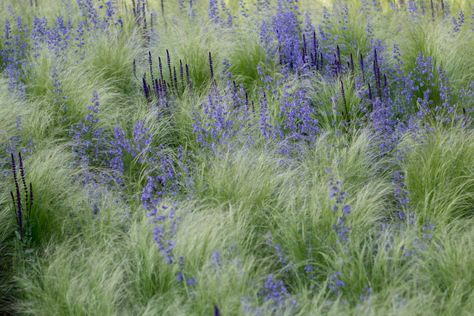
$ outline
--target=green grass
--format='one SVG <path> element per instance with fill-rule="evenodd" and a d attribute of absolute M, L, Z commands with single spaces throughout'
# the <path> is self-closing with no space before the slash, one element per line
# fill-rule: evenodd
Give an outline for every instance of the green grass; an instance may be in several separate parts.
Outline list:
<path fill-rule="evenodd" d="M 448 130 L 439 127 L 433 134 L 428 136 L 423 145 L 415 147 L 409 154 L 407 160 L 402 166 L 406 170 L 407 184 L 412 204 L 417 213 L 424 222 L 429 219 L 444 223 L 448 223 L 457 218 L 472 218 L 474 197 L 474 171 L 473 167 L 474 155 L 473 137 L 472 132 L 455 126 Z"/>
<path fill-rule="evenodd" d="M 213 315 L 215 304 L 224 315 L 470 315 L 474 307 L 474 136 L 470 120 L 445 125 L 426 118 L 421 129 L 407 131 L 390 154 L 379 154 L 378 141 L 363 110 L 362 88 L 356 89 L 356 77 L 360 72 L 357 55 L 371 54 L 371 36 L 366 32 L 367 22 L 387 47 L 383 57 L 389 61 L 394 42 L 400 45 L 404 71 L 413 71 L 419 52 L 432 56 L 435 68 L 440 65 L 449 79 L 456 114 L 472 107 L 472 101 L 460 92 L 474 81 L 473 32 L 469 28 L 469 1 L 445 1 L 454 14 L 463 8 L 467 20 L 460 33 L 453 34 L 450 18 L 412 17 L 409 13 L 390 9 L 388 1 L 381 1 L 382 12 L 364 11 L 359 3 L 349 1 L 347 29 L 340 23 L 343 7 L 330 1 L 302 1 L 300 8 L 309 12 L 314 23 L 321 22 L 323 5 L 331 11 L 331 35 L 338 38 L 343 56 L 353 53 L 356 74 L 344 74 L 345 104 L 341 96 L 341 81 L 316 74 L 312 76 L 286 74 L 260 43 L 258 25 L 269 11 L 254 18 L 238 17 L 231 28 L 209 22 L 206 2 L 195 3 L 193 18 L 176 3 L 165 2 L 164 18 L 158 1 L 148 1 L 155 12 L 156 34 L 149 38 L 130 16 L 130 1 L 117 1 L 124 25 L 85 35 L 85 55 L 72 46 L 56 55 L 44 47 L 37 58 L 28 50 L 29 65 L 21 76 L 27 92 L 21 96 L 10 90 L 5 72 L 0 79 L 0 302 L 0 313 L 26 315 Z M 194 113 L 201 111 L 210 91 L 227 86 L 227 78 L 243 85 L 257 112 L 243 132 L 258 132 L 261 90 L 267 93 L 272 122 L 282 123 L 281 102 L 286 92 L 305 89 L 321 130 L 314 143 L 291 143 L 293 152 L 285 154 L 277 141 L 254 137 L 252 145 L 233 142 L 203 149 L 193 133 Z M 123 182 L 102 183 L 100 176 L 114 176 L 108 160 L 88 166 L 80 165 L 73 151 L 71 131 L 90 114 L 88 107 L 95 92 L 99 95 L 98 127 L 111 136 L 117 126 L 132 140 L 134 126 L 141 121 L 153 137 L 150 147 L 165 149 L 124 156 Z M 157 207 L 175 205 L 176 232 L 169 238 L 174 241 L 173 264 L 167 263 L 155 240 L 154 230 L 162 224 L 167 232 L 173 228 L 172 219 L 152 223 L 141 200 L 149 175 L 161 171 L 161 153 L 177 161 L 178 150 L 185 152 L 187 172 L 179 164 L 172 167 L 179 173 L 179 193 L 162 198 Z M 172 64 L 178 66 L 180 59 L 189 66 L 193 87 L 180 90 L 171 108 L 149 104 L 143 95 L 141 77 L 149 71 L 148 52 L 152 54 L 156 72 L 159 55 L 163 63 L 164 77 L 169 77 L 166 61 L 166 49 L 171 53 Z M 26 179 L 33 184 L 34 198 L 32 213 L 27 219 L 32 234 L 22 243 L 16 236 L 15 210 L 9 195 L 15 188 L 9 169 L 9 151 L 23 151 Z M 29 24 L 35 16 L 46 16 L 50 22 L 68 12 L 66 7 L 49 0 L 32 9 L 27 1 L 14 1 L 11 6 Z M 272 313 L 273 302 L 265 300 L 265 284 L 270 276 L 283 282 L 290 295 L 285 308 Z M 397 200 L 397 185 L 393 180 L 394 171 L 403 172 L 409 203 L 401 206 Z M 352 208 L 345 218 L 349 231 L 348 241 L 342 242 L 335 229 L 345 204 Z M 0 4 L 0 25 L 15 21 L 5 1 Z M 339 204 L 330 192 L 335 182 L 347 196 Z M 216 85 L 210 79 L 208 53 L 212 52 Z M 82 19 L 74 2 L 70 17 L 74 23 Z M 257 66 L 275 80 L 268 84 L 262 81 Z M 225 1 L 233 14 L 239 14 L 238 2 Z M 337 292 L 332 289 L 335 275 L 344 283 Z M 52 72 L 57 71 L 61 94 L 57 93 Z M 132 61 L 137 61 L 137 78 L 133 77 Z M 245 1 L 251 13 L 257 1 Z M 0 51 L 6 42 L 0 31 Z M 435 76 L 435 91 L 439 91 L 439 78 Z M 84 181 L 89 173 L 96 175 L 91 181 Z M 433 97 L 434 106 L 441 104 L 439 97 Z M 407 216 L 400 221 L 399 210 Z"/>

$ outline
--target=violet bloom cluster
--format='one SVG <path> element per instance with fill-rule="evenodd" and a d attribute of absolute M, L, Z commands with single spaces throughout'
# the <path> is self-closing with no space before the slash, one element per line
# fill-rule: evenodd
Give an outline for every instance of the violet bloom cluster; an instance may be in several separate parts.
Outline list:
<path fill-rule="evenodd" d="M 271 119 L 268 105 L 268 101 L 266 96 L 264 92 L 262 99 L 261 97 L 260 102 L 260 118 L 259 122 L 260 130 L 261 135 L 266 139 L 270 138 L 274 138 L 275 132 L 274 134 L 274 129 L 271 123 Z"/>
<path fill-rule="evenodd" d="M 160 215 L 155 217 L 156 226 L 154 227 L 153 234 L 154 241 L 155 241 L 161 254 L 162 254 L 164 259 L 167 264 L 171 264 L 175 262 L 174 249 L 176 243 L 174 239 L 177 231 L 178 221 L 176 214 L 175 206 L 170 208 L 166 205 L 161 205 L 160 209 Z"/>
<path fill-rule="evenodd" d="M 346 283 L 341 279 L 342 275 L 342 272 L 335 272 L 329 277 L 328 286 L 329 290 L 333 293 L 337 295 L 340 295 L 342 290 L 346 285 Z"/>
<path fill-rule="evenodd" d="M 73 127 L 70 133 L 72 137 L 72 150 L 75 157 L 81 166 L 97 166 L 101 164 L 102 156 L 106 151 L 107 142 L 104 130 L 100 125 L 100 120 L 97 115 L 100 109 L 100 104 L 98 92 L 94 92 L 92 100 L 91 99 L 92 104 L 87 107 L 89 112 L 81 122 L 73 126 Z"/>
<path fill-rule="evenodd" d="M 187 276 L 185 272 L 184 273 L 185 263 L 185 258 L 182 256 L 181 255 L 178 259 L 178 266 L 180 271 L 177 274 L 176 279 L 178 283 L 184 283 L 188 286 L 195 286 L 197 283 L 197 279 L 194 277 Z"/>
<path fill-rule="evenodd" d="M 103 5 L 96 6 L 91 0 L 77 0 L 77 4 L 82 16 L 76 24 L 73 22 L 77 19 L 72 10 L 72 5 L 65 4 L 66 11 L 66 15 L 61 15 L 52 20 L 48 21 L 46 17 L 41 17 L 35 16 L 29 24 L 25 23 L 22 17 L 17 15 L 11 6 L 9 7 L 11 19 L 7 19 L 4 26 L 3 45 L 0 49 L 0 67 L 6 70 L 4 72 L 8 78 L 11 90 L 17 92 L 20 96 L 24 96 L 27 91 L 23 82 L 27 75 L 31 66 L 30 53 L 32 50 L 34 59 L 39 58 L 43 49 L 47 50 L 62 59 L 68 57 L 62 52 L 69 49 L 74 42 L 76 48 L 81 49 L 85 44 L 85 34 L 100 30 L 105 31 L 112 25 L 111 21 L 116 17 L 116 11 L 112 1 L 108 1 Z"/>
<path fill-rule="evenodd" d="M 245 91 L 229 84 L 226 89 L 220 91 L 215 87 L 211 89 L 206 102 L 202 103 L 201 109 L 194 109 L 194 116 L 193 133 L 195 134 L 197 142 L 204 147 L 215 150 L 219 144 L 227 144 L 232 140 L 237 139 L 239 135 L 245 143 L 249 139 L 248 130 L 252 126 L 250 109 L 248 101 L 245 97 Z"/>
<path fill-rule="evenodd" d="M 28 28 L 24 23 L 22 17 L 17 17 L 15 23 L 12 23 L 7 19 L 5 23 L 3 42 L 3 47 L 0 47 L 0 60 L 1 62 L 0 67 L 5 69 L 4 72 L 9 80 L 9 86 L 10 90 L 18 92 L 23 97 L 25 93 L 25 87 L 22 82 L 23 76 L 23 68 L 26 68 L 27 62 L 27 56 L 29 48 L 29 43 L 25 40 L 28 36 Z"/>
<path fill-rule="evenodd" d="M 381 156 L 387 155 L 393 150 L 397 143 L 398 139 L 397 128 L 399 124 L 394 114 L 395 114 L 392 108 L 390 99 L 383 101 L 378 98 L 373 102 L 373 109 L 369 116 L 372 124 L 372 127 L 375 133 L 375 138 L 379 145 L 378 149 Z"/>
<path fill-rule="evenodd" d="M 289 138 L 299 140 L 314 141 L 319 131 L 318 121 L 315 117 L 315 109 L 310 105 L 310 101 L 306 97 L 306 93 L 302 88 L 293 93 L 285 92 L 282 102 L 282 105 L 280 114 L 283 118 L 283 122 L 282 126 Z"/>
<path fill-rule="evenodd" d="M 299 30 L 299 24 L 297 16 L 294 10 L 294 4 L 292 0 L 286 1 L 280 0 L 278 3 L 278 10 L 276 15 L 273 19 L 273 31 L 277 39 L 278 45 L 279 60 L 281 64 L 286 65 L 291 69 L 300 69 L 303 65 L 303 61 L 301 57 L 300 39 Z"/>
<path fill-rule="evenodd" d="M 273 274 L 269 274 L 266 279 L 263 289 L 259 292 L 259 296 L 262 296 L 265 302 L 271 302 L 272 304 L 270 307 L 273 312 L 281 311 L 297 304 L 296 300 L 292 297 L 285 284 L 282 280 L 277 280 Z"/>
<path fill-rule="evenodd" d="M 202 103 L 203 113 L 195 111 L 194 116 L 193 132 L 196 136 L 196 140 L 204 146 L 214 148 L 216 144 L 221 143 L 224 138 L 228 135 L 232 128 L 232 121 L 227 121 L 228 114 L 227 109 L 228 108 L 226 104 L 222 104 L 214 99 L 215 94 L 209 94 L 207 102 Z"/>
<path fill-rule="evenodd" d="M 406 208 L 408 208 L 410 200 L 409 197 L 409 193 L 406 187 L 405 178 L 405 174 L 399 170 L 394 172 L 393 177 L 392 183 L 394 184 L 395 188 L 394 195 L 398 205 L 398 209 L 397 213 L 400 220 L 406 220 Z"/>
<path fill-rule="evenodd" d="M 271 234 L 270 232 L 267 238 L 267 245 L 273 249 L 280 265 L 284 268 L 285 272 L 288 272 L 291 265 L 288 261 L 281 246 L 281 244 L 277 243 L 274 242 Z"/>
<path fill-rule="evenodd" d="M 218 23 L 220 19 L 219 14 L 218 0 L 209 0 L 209 7 L 208 14 L 209 20 L 214 21 L 212 22 Z"/>
<path fill-rule="evenodd" d="M 134 125 L 133 134 L 131 138 L 127 138 L 125 131 L 120 127 L 114 127 L 114 137 L 110 142 L 111 147 L 110 152 L 111 157 L 110 166 L 112 169 L 120 174 L 124 173 L 125 164 L 127 159 L 131 160 L 136 159 L 138 163 L 145 163 L 151 153 L 152 136 L 148 128 L 145 127 L 143 121 L 139 121 Z"/>
<path fill-rule="evenodd" d="M 76 0 L 80 11 L 90 30 L 96 29 L 100 27 L 101 20 L 98 11 L 91 0 Z"/>
<path fill-rule="evenodd" d="M 196 278 L 187 276 L 184 270 L 184 264 L 185 260 L 183 256 L 177 256 L 175 252 L 176 242 L 176 236 L 180 219 L 177 215 L 177 203 L 173 202 L 171 204 L 165 203 L 165 198 L 177 194 L 179 188 L 178 181 L 181 176 L 175 170 L 175 162 L 169 157 L 162 153 L 159 153 L 160 159 L 155 162 L 161 165 L 154 175 L 149 175 L 147 183 L 142 193 L 142 204 L 147 211 L 152 223 L 154 224 L 153 235 L 154 240 L 166 264 L 178 266 L 179 270 L 175 279 L 180 283 L 184 282 L 188 286 L 194 286 L 197 282 Z"/>
<path fill-rule="evenodd" d="M 348 204 L 344 204 L 347 197 L 347 192 L 342 190 L 342 182 L 338 180 L 331 179 L 329 185 L 330 183 L 330 198 L 336 200 L 332 208 L 332 211 L 340 214 L 337 219 L 337 223 L 333 225 L 333 227 L 338 237 L 338 241 L 342 243 L 347 241 L 351 230 L 347 223 L 347 219 L 351 212 L 351 206 Z"/>
<path fill-rule="evenodd" d="M 155 171 L 155 174 L 148 176 L 147 183 L 142 193 L 141 201 L 143 205 L 148 212 L 148 216 L 152 218 L 159 215 L 158 208 L 166 195 L 176 195 L 179 187 L 177 182 L 180 175 L 176 173 L 174 161 L 170 157 L 163 153 L 159 153 L 160 156 L 157 162 L 159 165 L 159 169 Z"/>

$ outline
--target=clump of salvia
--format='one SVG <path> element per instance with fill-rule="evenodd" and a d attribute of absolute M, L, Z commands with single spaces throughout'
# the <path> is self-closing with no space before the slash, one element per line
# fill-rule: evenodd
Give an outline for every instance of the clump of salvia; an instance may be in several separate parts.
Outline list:
<path fill-rule="evenodd" d="M 149 13 L 150 9 L 148 7 L 148 2 L 143 0 L 138 0 L 138 3 L 134 0 L 132 0 L 132 12 L 137 26 L 145 31 L 147 31 L 148 26 L 147 21 L 147 10 Z M 150 28 L 153 28 L 153 16 L 151 12 L 150 13 Z"/>
<path fill-rule="evenodd" d="M 191 88 L 191 81 L 189 68 L 188 64 L 183 62 L 183 60 L 179 59 L 179 66 L 172 63 L 170 51 L 166 49 L 166 64 L 169 77 L 167 81 L 164 76 L 164 66 L 160 55 L 158 58 L 158 62 L 159 78 L 157 73 L 155 77 L 152 52 L 148 52 L 148 57 L 147 61 L 148 63 L 149 73 L 144 73 L 141 80 L 142 82 L 143 93 L 148 103 L 152 103 L 154 96 L 158 103 L 161 104 L 168 105 L 168 100 L 171 95 L 178 95 L 184 92 L 186 88 Z M 133 66 L 133 73 L 136 78 L 137 69 L 136 62 L 134 59 Z"/>
<path fill-rule="evenodd" d="M 209 61 L 210 73 L 210 77 L 211 81 L 214 81 L 214 72 L 212 56 L 211 52 L 210 51 L 208 55 L 209 57 Z"/>
<path fill-rule="evenodd" d="M 347 123 L 349 123 L 349 111 L 347 105 L 346 96 L 345 91 L 344 84 L 341 78 L 338 80 L 340 81 L 341 95 L 343 101 L 344 111 L 343 116 Z"/>
<path fill-rule="evenodd" d="M 214 305 L 214 316 L 220 316 L 221 314 L 219 307 L 216 305 Z"/>
<path fill-rule="evenodd" d="M 378 61 L 377 51 L 375 48 L 374 53 L 373 69 L 375 77 L 376 87 L 377 94 L 380 100 L 382 100 L 382 95 L 381 76 L 380 69 Z"/>
<path fill-rule="evenodd" d="M 22 153 L 18 153 L 18 159 L 19 163 L 18 168 L 13 154 L 11 154 L 11 164 L 15 188 L 15 192 L 11 191 L 10 194 L 13 203 L 18 229 L 18 237 L 22 242 L 25 238 L 25 233 L 30 233 L 24 228 L 28 227 L 28 220 L 31 216 L 31 214 L 33 203 L 33 190 L 31 181 L 27 187 L 26 175 L 21 154 Z M 19 172 L 20 176 L 19 178 L 18 175 L 17 168 Z"/>

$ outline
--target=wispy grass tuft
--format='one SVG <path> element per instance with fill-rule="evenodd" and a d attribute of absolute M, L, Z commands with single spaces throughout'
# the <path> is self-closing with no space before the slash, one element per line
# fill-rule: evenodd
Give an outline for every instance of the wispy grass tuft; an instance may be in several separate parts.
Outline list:
<path fill-rule="evenodd" d="M 437 127 L 434 132 L 422 139 L 420 143 L 413 143 L 413 138 L 407 138 L 404 144 L 411 148 L 406 161 L 402 164 L 406 174 L 407 187 L 410 193 L 411 204 L 422 221 L 433 221 L 441 223 L 447 223 L 457 218 L 472 217 L 472 204 L 474 200 L 474 171 L 473 167 L 474 159 L 474 138 L 472 132 L 458 126 L 447 129 L 442 127 Z"/>

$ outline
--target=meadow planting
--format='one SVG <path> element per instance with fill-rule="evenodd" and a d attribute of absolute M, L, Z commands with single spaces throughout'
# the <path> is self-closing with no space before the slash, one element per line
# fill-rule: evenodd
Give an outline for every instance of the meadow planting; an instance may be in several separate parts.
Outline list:
<path fill-rule="evenodd" d="M 0 315 L 215 315 L 474 315 L 474 4 L 465 0 L 0 0 Z"/>

